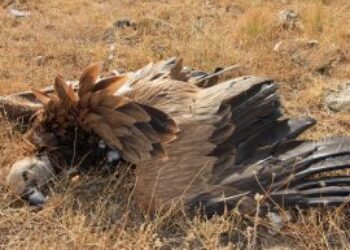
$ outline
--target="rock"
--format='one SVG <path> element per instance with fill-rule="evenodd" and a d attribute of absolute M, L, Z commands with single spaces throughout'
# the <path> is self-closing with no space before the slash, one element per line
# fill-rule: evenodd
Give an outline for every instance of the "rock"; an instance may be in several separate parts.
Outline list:
<path fill-rule="evenodd" d="M 282 22 L 296 22 L 298 19 L 298 14 L 293 10 L 283 10 L 279 12 L 279 18 L 281 21 Z"/>
<path fill-rule="evenodd" d="M 306 49 L 311 49 L 317 47 L 319 43 L 319 41 L 314 39 L 292 39 L 290 40 L 282 40 L 275 44 L 275 45 L 273 49 L 275 52 L 279 52 L 288 54 L 292 54 L 296 52 L 297 50 Z"/>
<path fill-rule="evenodd" d="M 224 247 L 228 246 L 228 245 L 230 242 L 230 237 L 228 232 L 223 232 L 219 234 L 219 245 L 220 247 Z"/>
<path fill-rule="evenodd" d="M 47 55 L 39 55 L 35 57 L 35 61 L 37 65 L 38 66 L 42 66 L 46 65 L 49 61 L 50 60 L 54 59 L 53 58 L 53 56 L 51 55 L 45 56 Z"/>
<path fill-rule="evenodd" d="M 38 56 L 34 59 L 36 60 L 36 64 L 39 66 L 43 66 L 46 62 L 47 61 L 45 57 L 46 56 Z"/>
<path fill-rule="evenodd" d="M 273 49 L 274 51 L 278 52 L 279 51 L 281 46 L 283 42 L 284 41 L 278 41 L 280 42 L 276 43 Z"/>
<path fill-rule="evenodd" d="M 338 85 L 338 89 L 336 90 L 328 90 L 328 93 L 326 93 L 325 101 L 325 105 L 330 109 L 336 112 L 349 112 L 350 110 L 350 81 L 346 83 L 341 85 Z"/>
<path fill-rule="evenodd" d="M 125 18 L 122 18 L 116 21 L 113 25 L 115 28 L 123 28 L 130 27 L 134 28 L 136 27 L 136 23 L 129 18 L 127 17 L 123 17 Z"/>
<path fill-rule="evenodd" d="M 315 66 L 313 70 L 315 72 L 322 75 L 331 75 L 332 73 L 333 68 L 340 67 L 341 65 L 345 66 L 347 63 L 349 59 L 349 55 L 348 51 L 347 51 L 342 48 L 332 47 L 334 48 L 330 48 L 324 52 L 320 55 L 316 55 L 315 58 L 315 62 L 314 64 Z"/>
<path fill-rule="evenodd" d="M 107 28 L 103 35 L 102 39 L 108 43 L 111 44 L 115 42 L 116 40 L 116 31 L 119 29 L 124 29 L 128 28 L 128 27 L 133 29 L 136 30 L 136 23 L 129 18 L 127 17 L 119 19 L 118 20 L 114 22 L 111 26 Z"/>
<path fill-rule="evenodd" d="M 275 235 L 279 233 L 280 231 L 284 226 L 287 223 L 291 220 L 291 216 L 288 212 L 284 212 L 286 213 L 282 215 L 275 212 L 268 212 L 267 217 L 269 219 L 271 228 L 270 226 L 268 229 L 268 233 L 272 235 Z"/>
<path fill-rule="evenodd" d="M 12 16 L 20 18 L 21 17 L 28 17 L 30 14 L 30 12 L 25 11 L 21 11 L 13 8 L 9 8 L 9 14 L 13 15 Z"/>
<path fill-rule="evenodd" d="M 304 42 L 306 46 L 311 48 L 314 47 L 318 46 L 319 42 L 318 40 L 314 39 L 308 40 L 300 39 L 300 40 L 304 41 Z"/>
<path fill-rule="evenodd" d="M 131 27 L 131 29 L 136 30 L 136 23 L 129 18 L 127 17 L 119 19 L 118 20 L 114 22 L 111 26 L 107 28 L 103 35 L 102 39 L 108 43 L 111 44 L 115 42 L 116 40 L 116 31 L 119 29 L 123 29 L 130 28 L 126 31 L 129 31 Z"/>
<path fill-rule="evenodd" d="M 278 15 L 280 22 L 282 26 L 283 27 L 287 29 L 295 29 L 293 28 L 303 29 L 303 26 L 299 20 L 299 15 L 293 10 L 281 10 Z"/>
<path fill-rule="evenodd" d="M 273 227 L 269 228 L 268 229 L 269 234 L 274 235 L 276 235 L 283 227 L 283 222 L 281 216 L 275 213 L 271 212 L 270 211 L 267 215 L 268 220 L 269 219 L 272 226 Z"/>

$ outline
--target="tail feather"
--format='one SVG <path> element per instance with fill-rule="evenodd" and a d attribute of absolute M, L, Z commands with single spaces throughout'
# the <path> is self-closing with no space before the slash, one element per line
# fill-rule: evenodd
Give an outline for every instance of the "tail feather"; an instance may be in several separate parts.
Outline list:
<path fill-rule="evenodd" d="M 350 167 L 350 155 L 344 155 L 344 156 L 333 158 L 328 158 L 325 160 L 309 166 L 303 170 L 299 172 L 294 175 L 294 179 L 297 180 L 313 175 L 325 172 L 329 172 L 329 171 L 345 169 Z M 331 156 L 327 156 L 325 157 L 329 157 Z"/>
<path fill-rule="evenodd" d="M 335 196 L 337 197 L 331 196 L 333 197 L 329 197 L 311 198 L 307 198 L 300 201 L 298 203 L 299 206 L 311 207 L 327 206 L 327 207 L 334 206 L 338 206 L 346 204 L 350 201 L 349 196 L 340 196 L 342 197 Z"/>
<path fill-rule="evenodd" d="M 338 137 L 333 137 L 317 141 L 309 141 L 295 140 L 299 135 L 314 125 L 316 120 L 308 117 L 297 119 L 281 119 L 280 104 L 276 84 L 263 78 L 260 82 L 256 82 L 248 86 L 234 81 L 232 89 L 241 89 L 239 93 L 225 99 L 223 103 L 230 106 L 232 114 L 231 119 L 236 128 L 230 137 L 216 147 L 212 154 L 219 158 L 213 169 L 214 177 L 211 182 L 216 185 L 228 187 L 243 193 L 248 193 L 251 198 L 258 192 L 267 192 L 274 201 L 286 206 L 295 206 L 338 205 L 346 201 L 350 195 L 350 177 L 319 177 L 320 174 L 328 174 L 337 170 L 350 169 L 350 138 Z M 221 93 L 219 87 L 213 86 L 212 95 L 226 95 Z M 216 204 L 217 198 L 213 197 L 209 202 L 211 207 L 220 207 Z M 225 205 L 237 204 L 237 199 L 225 200 Z M 209 93 L 211 88 L 205 90 Z"/>
<path fill-rule="evenodd" d="M 293 194 L 286 195 L 286 194 L 275 196 L 272 197 L 273 200 L 286 207 L 296 207 L 294 206 L 303 207 L 318 207 L 322 206 L 325 207 L 338 206 L 346 204 L 350 201 L 350 192 L 348 192 L 347 195 L 337 196 L 331 196 L 313 197 L 309 197 L 299 194 L 291 195 Z"/>
<path fill-rule="evenodd" d="M 303 190 L 286 190 L 274 193 L 270 197 L 285 206 L 306 206 L 337 205 L 337 206 L 350 201 L 350 186 L 341 186 L 335 185 L 333 186 L 327 186 L 323 187 L 311 188 Z"/>
<path fill-rule="evenodd" d="M 288 146 L 288 143 L 290 143 L 290 147 L 282 153 L 279 150 L 279 148 L 276 148 L 277 153 L 275 154 L 279 154 L 279 159 L 282 161 L 296 157 L 302 155 L 309 154 L 315 151 L 332 145 L 336 147 L 343 144 L 350 144 L 350 138 L 338 136 L 333 136 L 335 137 L 329 137 L 322 139 L 318 141 L 293 141 L 286 143 L 285 146 Z M 280 148 L 283 149 L 283 144 Z"/>
<path fill-rule="evenodd" d="M 300 165 L 306 165 L 311 163 L 317 161 L 329 158 L 330 157 L 339 156 L 343 155 L 350 154 L 350 144 L 345 144 L 339 143 L 341 144 L 334 144 L 322 147 L 317 149 L 314 154 L 311 155 L 300 162 Z"/>
<path fill-rule="evenodd" d="M 264 104 L 265 103 L 270 101 L 269 97 L 271 98 L 275 96 L 276 97 L 275 93 L 277 89 L 277 88 L 276 84 L 272 83 L 269 83 L 261 85 L 256 85 L 251 88 L 242 95 L 237 96 L 235 99 L 230 102 L 231 106 L 233 107 L 232 110 L 233 114 L 239 116 L 246 112 L 247 109 L 252 109 L 257 110 L 255 109 L 261 110 L 260 105 Z M 274 98 L 273 101 L 277 101 L 277 98 Z M 254 106 L 254 104 L 259 104 L 259 106 Z"/>
<path fill-rule="evenodd" d="M 287 147 L 283 148 L 284 143 L 276 144 L 272 154 L 267 153 L 265 159 L 255 162 L 255 165 L 251 163 L 244 167 L 239 167 L 245 169 L 240 176 L 231 175 L 225 179 L 222 183 L 243 191 L 250 191 L 252 195 L 256 192 L 267 192 L 269 197 L 276 202 L 284 206 L 298 206 L 339 205 L 350 200 L 350 176 L 330 176 L 324 177 L 324 174 L 329 175 L 339 170 L 346 170 L 350 169 L 350 142 L 348 138 L 334 137 L 317 142 L 292 143 L 293 141 L 286 142 L 291 148 Z"/>
<path fill-rule="evenodd" d="M 349 195 L 350 193 L 350 187 L 346 186 L 325 186 L 327 187 L 309 188 L 311 189 L 299 190 L 286 190 L 274 193 L 274 195 L 284 195 L 287 197 L 294 194 L 302 196 L 311 198 L 323 196 L 340 196 Z"/>
<path fill-rule="evenodd" d="M 246 126 L 236 127 L 234 134 L 229 142 L 233 145 L 237 145 L 241 142 L 245 140 L 247 137 L 248 139 L 250 135 L 255 134 L 269 124 L 274 120 L 278 118 L 281 114 L 274 112 L 267 116 L 262 119 L 257 119 L 252 123 Z"/>
<path fill-rule="evenodd" d="M 327 177 L 323 177 L 318 179 L 305 180 L 297 183 L 291 184 L 290 188 L 279 192 L 274 192 L 271 198 L 279 200 L 283 200 L 284 205 L 295 206 L 295 205 L 304 206 L 302 205 L 308 206 L 331 205 L 333 206 L 342 204 L 349 201 L 350 195 L 350 176 L 331 176 Z"/>
<path fill-rule="evenodd" d="M 293 154 L 289 158 L 275 159 L 275 162 L 282 166 L 281 172 L 276 176 L 274 186 L 278 185 L 289 175 L 293 174 L 293 181 L 302 181 L 306 178 L 321 173 L 350 168 L 350 143 L 344 144 L 342 138 L 341 141 L 331 143 L 332 140 L 328 140 L 324 143 L 330 143 L 324 145 L 320 142 L 318 143 L 306 142 L 306 148 L 302 143 L 299 147 L 302 149 L 295 148 Z M 298 152 L 298 154 L 294 153 Z"/>
<path fill-rule="evenodd" d="M 258 108 L 254 108 L 255 104 L 254 103 L 250 105 L 252 108 L 247 108 L 246 111 L 241 111 L 240 114 L 233 114 L 234 119 L 233 119 L 237 127 L 244 126 L 248 126 L 255 122 L 259 120 L 265 119 L 265 117 L 267 117 L 272 113 L 273 113 L 277 106 L 276 102 L 277 98 L 273 96 L 268 96 L 263 102 L 259 103 L 259 107 Z"/>
<path fill-rule="evenodd" d="M 257 148 L 266 145 L 274 145 L 283 141 L 294 138 L 315 124 L 314 120 L 308 117 L 300 120 L 278 120 L 261 129 L 256 133 L 252 135 L 245 141 L 239 144 L 237 153 L 236 164 L 240 164 L 244 162 L 250 158 L 255 152 Z"/>
<path fill-rule="evenodd" d="M 221 112 L 223 108 L 229 107 L 231 123 L 234 124 L 234 130 L 225 140 L 221 140 L 212 154 L 218 158 L 226 157 L 225 155 L 229 154 L 233 155 L 241 143 L 250 144 L 246 147 L 251 149 L 241 156 L 245 155 L 249 156 L 255 151 L 256 147 L 252 144 L 247 143 L 252 136 L 258 136 L 267 127 L 274 123 L 281 115 L 279 107 L 278 97 L 276 93 L 277 87 L 271 80 L 261 78 L 249 77 L 243 77 L 241 78 L 225 82 L 204 90 L 202 94 L 204 100 L 210 99 L 214 103 L 217 101 L 222 102 L 218 112 L 222 116 Z M 224 171 L 228 164 L 217 164 L 214 168 L 217 173 Z M 221 119 L 216 127 L 220 127 L 223 123 Z"/>
<path fill-rule="evenodd" d="M 292 188 L 298 190 L 304 190 L 310 188 L 320 187 L 329 186 L 350 186 L 350 176 L 330 176 L 326 177 L 323 177 L 318 179 L 314 179 L 308 180 L 301 182 L 293 183 L 290 188 Z"/>

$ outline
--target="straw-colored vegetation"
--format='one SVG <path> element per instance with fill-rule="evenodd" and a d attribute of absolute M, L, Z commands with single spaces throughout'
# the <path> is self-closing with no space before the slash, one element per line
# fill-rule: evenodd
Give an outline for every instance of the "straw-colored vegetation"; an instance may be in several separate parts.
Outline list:
<path fill-rule="evenodd" d="M 348 114 L 332 113 L 323 105 L 325 91 L 345 82 L 349 77 L 350 3 L 346 0 L 282 0 L 278 1 L 258 0 L 186 0 L 182 1 L 100 0 L 61 0 L 51 1 L 3 0 L 0 4 L 0 86 L 0 93 L 4 94 L 45 86 L 51 83 L 55 75 L 59 73 L 70 79 L 76 79 L 83 68 L 91 62 L 105 61 L 105 71 L 115 69 L 134 70 L 150 62 L 173 56 L 182 56 L 186 64 L 200 69 L 211 70 L 218 66 L 237 64 L 242 65 L 232 76 L 239 76 L 245 74 L 268 76 L 280 82 L 280 92 L 287 115 L 310 115 L 318 119 L 318 125 L 305 135 L 310 138 L 319 138 L 328 134 L 349 133 L 350 121 Z M 209 220 L 166 215 L 146 219 L 140 214 L 130 198 L 132 191 L 132 175 L 126 171 L 117 176 L 86 178 L 70 181 L 55 186 L 49 201 L 43 210 L 37 211 L 12 199 L 1 180 L 0 185 L 0 249 L 17 249 L 191 249 L 242 248 L 307 249 L 348 248 L 350 232 L 344 208 L 320 212 L 316 210 L 303 212 L 272 234 L 270 222 L 265 218 L 244 217 L 234 212 Z M 19 130 L 2 118 L 0 132 L 0 164 L 2 172 L 6 172 L 8 166 L 28 152 L 28 147 Z M 283 25 L 278 18 L 279 11 L 293 9 L 298 15 L 297 21 Z M 128 16 L 136 23 L 131 27 L 120 28 L 113 24 L 119 19 Z M 30 16 L 20 18 L 9 15 L 9 8 L 30 11 Z M 107 60 L 114 53 L 114 60 Z"/>

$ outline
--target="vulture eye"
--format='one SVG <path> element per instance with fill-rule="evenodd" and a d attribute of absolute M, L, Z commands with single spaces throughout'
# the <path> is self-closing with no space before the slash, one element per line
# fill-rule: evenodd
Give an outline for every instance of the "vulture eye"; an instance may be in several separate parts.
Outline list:
<path fill-rule="evenodd" d="M 22 175 L 22 179 L 23 178 L 25 182 L 27 182 L 29 178 L 29 172 L 27 171 L 23 171 Z"/>

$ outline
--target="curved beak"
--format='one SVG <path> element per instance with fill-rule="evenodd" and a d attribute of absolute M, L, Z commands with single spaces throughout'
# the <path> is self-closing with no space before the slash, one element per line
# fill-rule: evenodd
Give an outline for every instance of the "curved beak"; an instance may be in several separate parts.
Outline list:
<path fill-rule="evenodd" d="M 36 187 L 32 187 L 30 188 L 29 188 L 25 197 L 24 198 L 29 201 L 29 205 L 38 207 L 42 207 L 42 205 L 46 202 L 47 198 L 45 197 L 43 193 L 41 193 Z"/>

